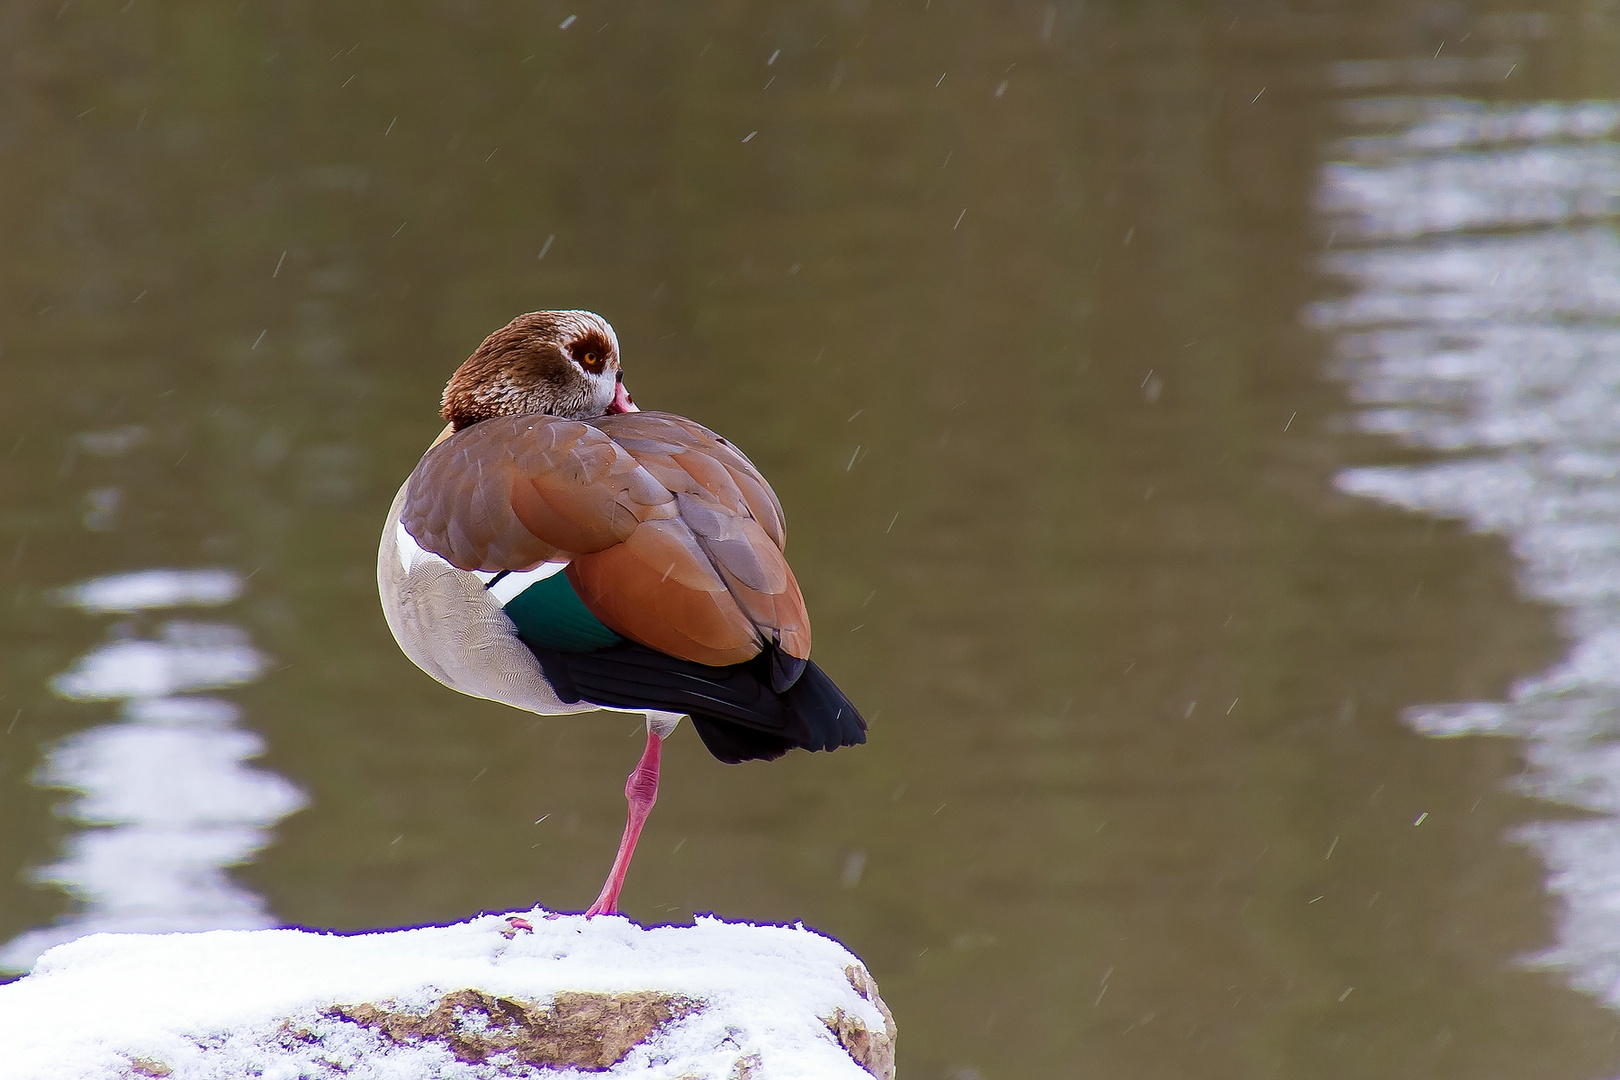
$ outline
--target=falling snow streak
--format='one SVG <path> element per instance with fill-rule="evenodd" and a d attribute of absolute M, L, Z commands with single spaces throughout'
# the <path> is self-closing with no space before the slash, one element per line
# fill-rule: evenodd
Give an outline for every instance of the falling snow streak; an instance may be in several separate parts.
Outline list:
<path fill-rule="evenodd" d="M 1548 888 L 1563 900 L 1557 942 L 1531 961 L 1565 970 L 1574 983 L 1620 1008 L 1620 909 L 1612 902 L 1620 864 L 1620 573 L 1620 241 L 1614 216 L 1620 212 L 1620 104 L 1609 102 L 1490 105 L 1450 98 L 1383 98 L 1349 104 L 1348 121 L 1360 133 L 1342 142 L 1321 175 L 1319 209 L 1335 242 L 1323 261 L 1327 272 L 1349 286 L 1346 296 L 1314 305 L 1307 319 L 1331 334 L 1339 371 L 1359 406 L 1357 426 L 1441 455 L 1429 464 L 1347 470 L 1337 482 L 1350 492 L 1502 534 L 1512 545 L 1526 593 L 1559 606 L 1571 645 L 1561 662 L 1514 685 L 1507 700 L 1426 705 L 1409 711 L 1409 723 L 1429 735 L 1502 734 L 1525 739 L 1527 770 L 1518 783 L 1527 793 L 1584 808 L 1597 816 L 1535 823 L 1517 831 L 1549 867 Z"/>

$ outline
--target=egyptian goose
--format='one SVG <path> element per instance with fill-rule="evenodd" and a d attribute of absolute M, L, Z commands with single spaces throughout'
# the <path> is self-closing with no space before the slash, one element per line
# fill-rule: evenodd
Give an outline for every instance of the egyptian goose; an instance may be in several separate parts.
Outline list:
<path fill-rule="evenodd" d="M 584 310 L 525 313 L 489 336 L 449 379 L 441 406 L 448 425 L 424 455 L 393 501 L 381 540 L 377 573 L 385 619 L 404 653 L 431 676 L 455 690 L 547 716 L 600 709 L 646 714 L 647 749 L 627 780 L 628 822 L 606 883 L 587 915 L 614 913 L 633 850 L 656 796 L 661 745 L 683 717 L 689 717 L 710 754 L 727 763 L 779 757 L 790 749 L 829 750 L 865 742 L 865 720 L 826 674 L 810 660 L 811 629 L 802 595 L 784 556 L 784 518 L 774 493 L 749 460 L 726 440 L 682 416 L 637 410 L 624 386 L 616 335 L 605 319 Z"/>

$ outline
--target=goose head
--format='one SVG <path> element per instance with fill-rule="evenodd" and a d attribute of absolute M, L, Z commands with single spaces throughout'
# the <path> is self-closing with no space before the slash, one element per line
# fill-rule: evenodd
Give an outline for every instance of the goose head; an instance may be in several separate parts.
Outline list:
<path fill-rule="evenodd" d="M 593 312 L 573 310 L 533 312 L 521 315 L 490 335 L 455 372 L 444 390 L 441 414 L 457 431 L 477 422 L 499 416 L 540 414 L 579 420 L 637 410 L 624 387 L 617 340 L 611 324 Z"/>

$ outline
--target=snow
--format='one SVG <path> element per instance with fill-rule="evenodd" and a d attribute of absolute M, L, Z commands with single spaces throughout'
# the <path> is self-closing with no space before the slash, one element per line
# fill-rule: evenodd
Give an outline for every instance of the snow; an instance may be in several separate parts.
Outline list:
<path fill-rule="evenodd" d="M 693 926 L 643 928 L 621 917 L 551 916 L 537 909 L 514 916 L 532 931 L 493 914 L 455 925 L 345 936 L 294 930 L 92 935 L 53 949 L 40 958 L 29 976 L 0 988 L 0 1075 L 9 1080 L 92 1080 L 154 1075 L 183 1080 L 248 1076 L 372 1080 L 514 1076 L 601 1077 L 869 1080 L 845 1044 L 864 1054 L 866 1040 L 892 1052 L 892 1026 L 860 961 L 836 942 L 801 927 L 758 926 L 700 917 Z M 484 1056 L 466 1049 L 510 1021 L 507 1013 L 464 1008 L 472 990 L 541 1007 L 567 991 L 622 995 L 655 990 L 669 995 L 666 1019 L 608 1070 L 526 1065 L 514 1051 Z M 404 1038 L 398 1034 L 451 994 L 458 1029 L 449 1038 Z M 370 1018 L 385 1015 L 410 1014 L 392 1027 Z"/>

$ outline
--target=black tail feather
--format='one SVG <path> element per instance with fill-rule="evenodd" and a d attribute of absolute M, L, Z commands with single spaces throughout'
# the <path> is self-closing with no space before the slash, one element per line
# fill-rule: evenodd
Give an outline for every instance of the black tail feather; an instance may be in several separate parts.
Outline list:
<path fill-rule="evenodd" d="M 724 763 L 733 764 L 748 760 L 773 760 L 782 756 L 797 745 L 787 737 L 692 715 L 692 722 L 706 749 L 717 759 Z"/>
<path fill-rule="evenodd" d="M 850 701 L 815 663 L 790 657 L 779 662 L 780 651 L 772 649 L 748 663 L 716 668 L 670 657 L 638 644 L 627 642 L 594 652 L 567 653 L 530 646 L 560 698 L 571 703 L 581 701 L 612 708 L 653 709 L 688 714 L 710 754 L 725 762 L 778 757 L 794 746 L 823 751 L 864 743 L 866 724 Z M 796 667 L 800 669 L 782 692 L 774 686 Z"/>
<path fill-rule="evenodd" d="M 794 657 L 779 648 L 770 648 L 770 684 L 773 691 L 779 694 L 787 692 L 800 677 L 809 661 L 805 659 Z"/>
<path fill-rule="evenodd" d="M 824 671 L 812 662 L 807 662 L 802 675 L 785 694 L 791 710 L 805 720 L 810 727 L 815 741 L 804 745 L 807 749 L 831 751 L 843 746 L 864 744 L 867 725 L 854 706 Z"/>

